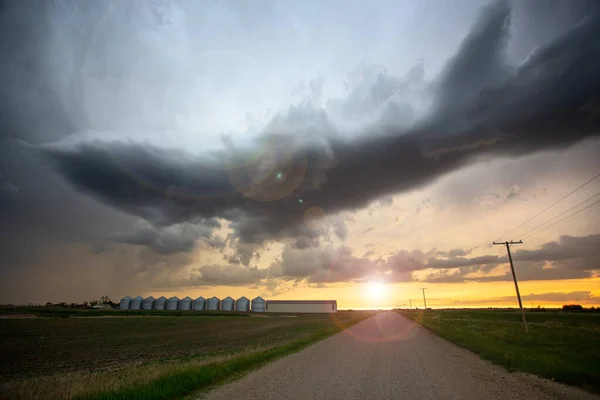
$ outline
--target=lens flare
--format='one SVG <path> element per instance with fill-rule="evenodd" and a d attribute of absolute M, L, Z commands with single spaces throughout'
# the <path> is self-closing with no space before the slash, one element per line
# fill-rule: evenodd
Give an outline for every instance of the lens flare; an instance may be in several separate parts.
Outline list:
<path fill-rule="evenodd" d="M 305 176 L 307 168 L 307 158 L 305 152 L 296 150 L 301 148 L 294 138 L 287 137 L 283 138 L 270 138 L 266 140 L 253 152 L 247 155 L 244 162 L 238 163 L 233 167 L 227 169 L 227 175 L 234 188 L 245 197 L 254 200 L 267 202 L 279 200 L 291 194 L 301 183 Z"/>

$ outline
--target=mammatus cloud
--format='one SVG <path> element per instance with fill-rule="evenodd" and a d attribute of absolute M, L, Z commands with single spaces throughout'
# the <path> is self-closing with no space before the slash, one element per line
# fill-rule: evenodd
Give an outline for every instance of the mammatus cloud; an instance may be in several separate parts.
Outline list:
<path fill-rule="evenodd" d="M 308 105 L 296 107 L 276 116 L 251 146 L 231 147 L 202 156 L 131 141 L 84 141 L 43 146 L 38 149 L 73 186 L 106 204 L 162 227 L 198 219 L 223 218 L 231 221 L 237 239 L 244 243 L 261 243 L 274 238 L 306 236 L 296 242 L 296 247 L 314 246 L 316 234 L 306 227 L 306 218 L 359 208 L 382 196 L 419 187 L 484 156 L 504 155 L 515 156 L 551 149 L 564 148 L 599 133 L 600 122 L 586 111 L 600 94 L 600 49 L 596 41 L 600 33 L 600 15 L 594 14 L 551 43 L 539 49 L 518 65 L 511 64 L 505 54 L 509 36 L 511 9 L 507 2 L 501 1 L 486 8 L 441 75 L 426 87 L 432 97 L 432 108 L 422 117 L 409 123 L 391 123 L 387 117 L 376 123 L 367 124 L 361 134 L 349 140 L 324 109 Z M 158 251 L 166 251 L 154 233 L 141 240 L 125 235 L 120 240 L 140 243 L 144 241 Z M 460 265 L 461 261 L 453 259 L 441 265 Z M 412 74 L 406 79 L 421 80 L 423 74 Z M 365 267 L 359 263 L 351 267 L 356 271 Z M 179 248 L 187 248 L 190 242 L 183 242 Z M 343 229 L 337 229 L 338 236 L 344 237 Z"/>

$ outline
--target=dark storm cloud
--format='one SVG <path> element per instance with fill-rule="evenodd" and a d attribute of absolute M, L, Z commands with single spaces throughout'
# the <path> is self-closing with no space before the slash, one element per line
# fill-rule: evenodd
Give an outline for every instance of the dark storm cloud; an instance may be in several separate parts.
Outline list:
<path fill-rule="evenodd" d="M 214 227 L 220 226 L 219 221 L 209 220 L 196 223 L 181 223 L 162 228 L 158 228 L 150 224 L 142 223 L 137 230 L 130 232 L 124 232 L 113 234 L 110 238 L 115 241 L 136 245 L 146 246 L 159 254 L 170 254 L 189 251 L 193 249 L 199 239 L 204 239 L 205 243 L 209 244 L 214 244 L 218 247 L 221 247 L 221 242 L 212 236 Z"/>
<path fill-rule="evenodd" d="M 211 285 L 246 286 L 258 282 L 267 277 L 266 270 L 262 270 L 254 267 L 212 265 L 206 265 L 195 269 L 192 271 L 190 282 L 186 282 L 187 285 Z"/>
<path fill-rule="evenodd" d="M 287 114 L 280 115 L 252 149 L 237 149 L 214 153 L 211 157 L 199 158 L 171 149 L 160 148 L 133 142 L 84 142 L 69 146 L 60 144 L 42 147 L 41 151 L 64 177 L 80 190 L 113 207 L 160 225 L 168 225 L 198 218 L 220 217 L 233 220 L 239 241 L 257 243 L 276 237 L 297 235 L 307 208 L 315 206 L 329 213 L 362 207 L 378 197 L 422 186 L 446 173 L 472 162 L 476 156 L 503 155 L 519 156 L 533 152 L 567 147 L 585 138 L 599 133 L 600 122 L 581 110 L 600 93 L 600 49 L 597 40 L 600 30 L 599 16 L 595 14 L 553 42 L 540 49 L 519 67 L 511 66 L 505 56 L 511 10 L 506 2 L 499 2 L 486 9 L 434 86 L 436 97 L 434 112 L 422 121 L 403 131 L 372 127 L 359 139 L 343 139 L 322 110 L 291 108 Z M 246 159 L 256 157 L 248 170 Z M 300 133 L 295 126 L 303 126 Z"/>

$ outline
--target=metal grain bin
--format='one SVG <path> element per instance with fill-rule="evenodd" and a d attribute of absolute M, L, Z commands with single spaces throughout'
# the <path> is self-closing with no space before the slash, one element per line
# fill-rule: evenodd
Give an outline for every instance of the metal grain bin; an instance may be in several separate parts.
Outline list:
<path fill-rule="evenodd" d="M 125 297 L 121 299 L 119 306 L 120 309 L 129 309 L 131 304 L 131 297 L 127 296 L 125 296 Z"/>
<path fill-rule="evenodd" d="M 242 297 L 236 300 L 236 311 L 246 312 L 249 311 L 250 307 L 250 300 L 244 296 L 242 296 Z"/>
<path fill-rule="evenodd" d="M 140 296 L 138 296 L 131 300 L 130 306 L 129 308 L 133 310 L 140 310 L 143 302 L 144 298 Z"/>
<path fill-rule="evenodd" d="M 266 300 L 259 296 L 251 300 L 251 311 L 254 312 L 265 312 L 266 310 Z"/>
<path fill-rule="evenodd" d="M 178 297 L 174 296 L 170 298 L 169 298 L 166 303 L 166 310 L 176 310 L 179 308 L 179 304 L 180 300 Z"/>
<path fill-rule="evenodd" d="M 221 303 L 221 310 L 226 311 L 232 311 L 234 310 L 235 300 L 231 297 L 227 296 L 229 297 L 224 298 Z"/>
<path fill-rule="evenodd" d="M 193 303 L 193 309 L 196 311 L 204 311 L 206 308 L 206 304 L 207 302 L 205 298 L 201 296 L 197 298 L 196 298 Z"/>
<path fill-rule="evenodd" d="M 151 310 L 154 308 L 155 298 L 151 296 L 150 296 L 146 298 L 145 298 L 142 303 L 142 309 L 145 310 Z"/>
<path fill-rule="evenodd" d="M 220 300 L 219 298 L 214 296 L 207 300 L 207 310 L 215 311 L 220 309 Z"/>
<path fill-rule="evenodd" d="M 185 298 L 181 299 L 180 304 L 180 310 L 191 310 L 193 300 L 191 297 L 187 296 Z"/>
<path fill-rule="evenodd" d="M 165 310 L 167 301 L 166 297 L 162 296 L 155 300 L 154 307 L 154 309 L 159 310 Z"/>

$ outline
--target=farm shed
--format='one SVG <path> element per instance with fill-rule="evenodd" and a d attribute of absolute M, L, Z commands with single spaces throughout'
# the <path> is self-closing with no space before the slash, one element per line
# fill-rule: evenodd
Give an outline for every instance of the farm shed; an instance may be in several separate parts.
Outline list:
<path fill-rule="evenodd" d="M 181 299 L 179 308 L 182 310 L 191 310 L 193 300 L 191 297 L 187 296 L 185 298 Z"/>
<path fill-rule="evenodd" d="M 270 300 L 266 302 L 266 311 L 269 312 L 294 313 L 332 313 L 337 312 L 337 300 Z"/>
<path fill-rule="evenodd" d="M 235 300 L 231 297 L 227 296 L 229 297 L 224 298 L 221 303 L 221 310 L 228 311 L 233 311 L 234 309 Z"/>
<path fill-rule="evenodd" d="M 165 310 L 167 301 L 166 297 L 162 296 L 158 298 L 157 298 L 155 302 L 154 308 L 157 310 Z"/>
<path fill-rule="evenodd" d="M 151 296 L 150 296 L 146 298 L 145 298 L 142 303 L 142 309 L 145 310 L 151 310 L 154 308 L 155 298 Z"/>
<path fill-rule="evenodd" d="M 169 298 L 166 303 L 166 310 L 176 310 L 179 308 L 179 304 L 180 300 L 178 297 L 174 296 L 170 298 Z"/>
<path fill-rule="evenodd" d="M 131 300 L 130 306 L 129 308 L 133 310 L 140 310 L 142 305 L 143 299 L 144 301 L 143 297 L 139 296 L 138 296 Z"/>
<path fill-rule="evenodd" d="M 119 306 L 120 309 L 128 309 L 130 308 L 131 300 L 132 300 L 131 297 L 127 296 L 125 296 L 125 297 L 121 299 Z"/>
<path fill-rule="evenodd" d="M 194 310 L 197 311 L 202 311 L 206 309 L 206 300 L 204 297 L 200 296 L 194 300 L 193 307 Z"/>
<path fill-rule="evenodd" d="M 249 299 L 244 296 L 242 296 L 242 297 L 236 300 L 236 311 L 242 311 L 246 312 L 249 311 L 250 303 Z"/>
<path fill-rule="evenodd" d="M 220 299 L 217 297 L 214 296 L 207 300 L 207 310 L 213 310 L 211 311 L 219 310 L 220 308 Z"/>
<path fill-rule="evenodd" d="M 266 300 L 259 296 L 251 300 L 251 311 L 254 312 L 265 312 L 266 310 Z"/>

